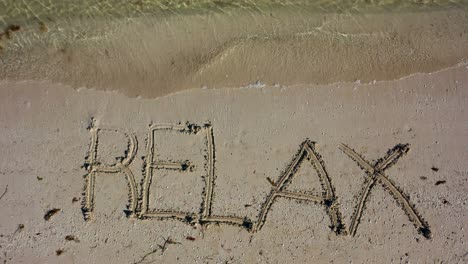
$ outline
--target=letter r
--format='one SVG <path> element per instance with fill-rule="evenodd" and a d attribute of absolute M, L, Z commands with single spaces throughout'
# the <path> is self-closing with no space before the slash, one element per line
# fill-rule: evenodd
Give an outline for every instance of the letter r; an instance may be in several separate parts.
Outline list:
<path fill-rule="evenodd" d="M 128 167 L 132 162 L 137 152 L 138 144 L 136 137 L 133 133 L 125 132 L 117 129 L 105 128 L 96 128 L 93 123 L 89 129 L 91 133 L 91 142 L 85 166 L 88 172 L 85 176 L 84 200 L 82 210 L 85 220 L 89 220 L 92 216 L 94 209 L 94 198 L 95 178 L 98 173 L 123 173 L 125 176 L 128 183 L 130 200 L 128 205 L 127 216 L 135 216 L 137 204 L 137 193 L 134 175 Z M 127 149 L 123 159 L 112 165 L 98 163 L 98 147 L 100 135 L 102 131 L 109 131 L 121 133 L 128 139 L 128 149 Z"/>

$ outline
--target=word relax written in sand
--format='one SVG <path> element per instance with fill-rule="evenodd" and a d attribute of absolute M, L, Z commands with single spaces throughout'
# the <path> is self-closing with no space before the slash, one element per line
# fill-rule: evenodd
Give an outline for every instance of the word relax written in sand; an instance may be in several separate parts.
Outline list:
<path fill-rule="evenodd" d="M 134 133 L 112 128 L 101 128 L 96 126 L 93 121 L 89 128 L 92 136 L 89 152 L 84 166 L 87 170 L 82 210 L 85 220 L 93 219 L 95 179 L 98 174 L 123 174 L 127 180 L 129 192 L 129 203 L 125 211 L 128 217 L 135 217 L 141 219 L 153 218 L 158 219 L 174 219 L 182 221 L 188 224 L 197 224 L 204 225 L 212 223 L 237 225 L 251 232 L 256 232 L 262 229 L 272 206 L 278 198 L 285 198 L 309 202 L 323 206 L 331 222 L 331 229 L 337 234 L 354 236 L 356 232 L 368 198 L 371 191 L 377 184 L 382 185 L 394 198 L 407 215 L 419 233 L 428 239 L 432 238 L 430 228 L 426 221 L 419 215 L 414 206 L 410 203 L 409 199 L 384 172 L 393 165 L 410 150 L 408 145 L 399 144 L 389 150 L 385 156 L 379 159 L 374 164 L 369 162 L 345 144 L 341 144 L 339 148 L 361 168 L 366 173 L 366 179 L 358 196 L 358 200 L 348 229 L 343 223 L 333 186 L 326 170 L 324 162 L 315 148 L 314 142 L 307 139 L 300 145 L 299 150 L 294 156 L 291 162 L 281 174 L 276 182 L 271 181 L 272 188 L 262 205 L 256 222 L 246 218 L 231 216 L 220 216 L 212 214 L 212 206 L 215 188 L 215 149 L 213 129 L 210 123 L 200 126 L 189 124 L 175 124 L 151 125 L 149 129 L 146 154 L 144 158 L 143 179 L 140 190 L 135 181 L 134 173 L 129 167 L 134 159 L 138 149 L 138 141 Z M 156 180 L 154 176 L 156 170 L 176 170 L 182 172 L 189 171 L 193 168 L 190 161 L 177 162 L 156 160 L 155 155 L 155 134 L 162 131 L 195 135 L 203 132 L 207 151 L 205 158 L 207 171 L 200 209 L 199 213 L 151 209 L 149 204 L 150 190 L 150 185 Z M 102 134 L 107 131 L 124 135 L 128 141 L 128 146 L 123 157 L 117 163 L 110 165 L 102 164 L 98 157 L 98 147 Z M 318 175 L 323 192 L 321 196 L 312 195 L 307 193 L 288 191 L 288 185 L 294 180 L 297 171 L 303 162 L 310 162 Z"/>

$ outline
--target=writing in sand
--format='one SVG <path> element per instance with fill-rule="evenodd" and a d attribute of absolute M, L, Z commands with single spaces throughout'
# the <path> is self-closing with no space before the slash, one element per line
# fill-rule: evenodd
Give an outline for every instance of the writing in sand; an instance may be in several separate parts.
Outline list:
<path fill-rule="evenodd" d="M 407 196 L 385 172 L 409 151 L 409 144 L 398 144 L 387 152 L 385 156 L 372 163 L 367 160 L 346 144 L 340 144 L 339 149 L 357 164 L 367 176 L 360 192 L 348 228 L 343 222 L 334 187 L 327 172 L 324 161 L 316 150 L 314 142 L 308 139 L 304 140 L 288 165 L 275 181 L 268 178 L 271 189 L 262 202 L 256 221 L 245 217 L 216 215 L 212 213 L 212 203 L 215 191 L 215 144 L 212 125 L 208 123 L 202 125 L 186 124 L 153 124 L 149 126 L 146 151 L 143 164 L 143 180 L 141 184 L 136 183 L 134 173 L 130 168 L 138 150 L 138 142 L 135 133 L 116 128 L 98 127 L 93 120 L 88 128 L 91 134 L 89 152 L 86 157 L 84 167 L 86 169 L 84 195 L 82 210 L 86 222 L 93 218 L 95 198 L 94 192 L 96 176 L 107 174 L 124 175 L 128 185 L 129 202 L 125 211 L 127 217 L 132 217 L 140 219 L 175 219 L 191 225 L 199 224 L 206 225 L 211 223 L 236 225 L 250 232 L 255 233 L 261 230 L 268 218 L 268 214 L 275 201 L 281 198 L 304 201 L 323 207 L 330 220 L 330 228 L 338 235 L 355 235 L 369 195 L 373 188 L 378 185 L 383 186 L 404 211 L 419 233 L 427 239 L 431 239 L 431 233 L 429 225 L 418 212 Z M 163 131 L 191 135 L 203 135 L 206 151 L 204 157 L 207 175 L 204 176 L 204 187 L 201 193 L 201 203 L 199 212 L 186 212 L 168 209 L 164 210 L 150 208 L 150 187 L 153 182 L 157 181 L 155 172 L 159 170 L 172 170 L 182 172 L 189 171 L 194 168 L 190 160 L 179 161 L 165 160 L 158 160 L 155 154 L 155 145 L 157 132 Z M 322 195 L 312 195 L 308 193 L 288 190 L 288 186 L 295 178 L 299 167 L 306 162 L 310 163 L 316 171 L 319 178 L 322 191 Z M 107 132 L 117 133 L 125 138 L 127 147 L 122 156 L 114 164 L 104 164 L 98 156 L 98 148 L 102 147 L 100 141 Z"/>

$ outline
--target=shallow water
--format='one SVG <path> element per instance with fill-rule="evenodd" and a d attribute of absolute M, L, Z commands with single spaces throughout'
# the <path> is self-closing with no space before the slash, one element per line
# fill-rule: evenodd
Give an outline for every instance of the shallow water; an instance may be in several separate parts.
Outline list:
<path fill-rule="evenodd" d="M 2 0 L 0 4 L 0 26 L 4 27 L 12 23 L 23 24 L 40 21 L 47 22 L 59 20 L 72 20 L 78 18 L 92 19 L 101 18 L 119 18 L 166 14 L 181 14 L 194 11 L 198 12 L 215 11 L 226 12 L 233 9 L 243 9 L 261 11 L 267 11 L 271 8 L 280 7 L 287 7 L 313 10 L 321 12 L 363 12 L 394 11 L 398 12 L 458 7 L 462 8 L 467 6 L 468 0 L 346 0 L 254 0 L 191 0 L 134 0 L 130 1 L 124 0 L 109 0 L 105 1 L 95 0 L 83 0 L 79 1 L 69 0 Z"/>
<path fill-rule="evenodd" d="M 78 87 L 119 91 L 131 96 L 156 97 L 187 89 L 202 88 L 242 87 L 257 84 L 275 86 L 279 85 L 324 84 L 336 82 L 368 82 L 397 79 L 417 72 L 432 72 L 456 65 L 468 58 L 468 0 L 430 1 L 387 0 L 383 1 L 307 1 L 303 0 L 279 1 L 149 1 L 142 0 L 128 1 L 115 0 L 107 1 L 87 0 L 78 2 L 69 0 L 27 1 L 4 0 L 0 4 L 0 15 L 3 26 L 16 25 L 21 29 L 0 40 L 0 79 L 21 80 L 46 80 Z"/>

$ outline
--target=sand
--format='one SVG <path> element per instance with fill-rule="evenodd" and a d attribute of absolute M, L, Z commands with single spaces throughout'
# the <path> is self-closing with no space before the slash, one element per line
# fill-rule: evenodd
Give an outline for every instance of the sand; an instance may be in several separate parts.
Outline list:
<path fill-rule="evenodd" d="M 106 19 L 84 22 L 72 30 L 62 23 L 54 22 L 41 30 L 36 22 L 27 21 L 5 41 L 0 66 L 0 209 L 0 262 L 5 263 L 467 263 L 468 161 L 466 109 L 468 102 L 468 18 L 465 8 L 447 8 L 398 12 L 314 13 L 287 8 L 255 13 L 206 12 L 163 17 L 136 17 L 123 21 Z M 71 36 L 91 24 L 99 26 L 86 35 Z"/>
<path fill-rule="evenodd" d="M 137 263 L 142 259 L 165 263 L 282 263 L 371 262 L 462 263 L 466 261 L 467 211 L 467 150 L 464 138 L 468 130 L 464 106 L 467 102 L 468 69 L 465 65 L 431 74 L 420 74 L 399 80 L 366 85 L 350 84 L 321 86 L 242 88 L 238 89 L 194 90 L 156 99 L 131 99 L 117 93 L 82 89 L 78 91 L 66 86 L 44 82 L 1 82 L 1 147 L 4 153 L 1 163 L 2 189 L 6 192 L 0 201 L 1 249 L 9 263 Z M 343 151 L 342 142 L 354 150 L 372 166 L 391 149 L 399 145 L 410 149 L 394 157 L 395 164 L 381 171 L 404 195 L 422 222 L 412 219 L 402 203 L 378 180 L 371 189 L 353 237 L 349 229 L 368 175 Z M 283 177 L 290 178 L 283 190 L 319 199 L 302 201 L 277 196 L 271 205 L 260 229 L 258 223 L 267 198 L 275 187 L 267 179 L 279 185 Z M 304 142 L 311 145 L 310 160 L 303 157 L 287 176 L 296 155 Z M 343 227 L 333 227 L 330 210 L 321 199 L 326 199 L 340 211 Z M 333 196 L 319 183 L 328 177 L 334 191 Z M 208 212 L 206 200 L 208 182 L 213 184 Z M 45 221 L 45 214 L 54 207 L 61 210 Z M 87 194 L 91 173 L 94 178 L 94 192 Z M 145 179 L 151 173 L 147 196 L 143 195 Z M 128 169 L 133 176 L 136 192 L 132 195 Z M 118 164 L 114 173 L 104 171 L 106 165 Z M 418 232 L 421 222 L 431 233 Z M 209 222 L 221 216 L 234 218 L 218 219 L 220 223 Z M 98 144 L 92 143 L 95 132 L 98 136 Z M 76 241 L 67 241 L 65 236 L 74 236 Z M 313 162 L 319 156 L 322 163 Z M 63 250 L 59 257 L 55 250 Z"/>

